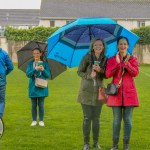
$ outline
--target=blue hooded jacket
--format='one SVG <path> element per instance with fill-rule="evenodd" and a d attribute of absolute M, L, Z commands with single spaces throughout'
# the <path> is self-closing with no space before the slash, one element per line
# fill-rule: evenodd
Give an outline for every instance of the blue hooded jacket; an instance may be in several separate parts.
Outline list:
<path fill-rule="evenodd" d="M 13 68 L 13 64 L 10 58 L 9 59 L 9 55 L 4 50 L 3 51 L 1 47 L 0 49 L 0 86 L 2 86 L 6 84 L 6 75 L 7 75 L 12 71 L 14 67 Z"/>

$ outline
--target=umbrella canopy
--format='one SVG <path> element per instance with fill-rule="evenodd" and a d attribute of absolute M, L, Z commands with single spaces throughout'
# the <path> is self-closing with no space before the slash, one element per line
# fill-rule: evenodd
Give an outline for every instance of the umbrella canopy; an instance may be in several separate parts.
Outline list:
<path fill-rule="evenodd" d="M 64 26 L 60 28 L 51 35 L 48 40 L 48 53 L 47 57 L 58 61 L 70 67 L 73 67 L 78 66 L 82 58 L 89 50 L 90 43 L 92 38 L 103 38 L 107 46 L 105 55 L 109 58 L 115 55 L 117 51 L 117 45 L 116 41 L 119 36 L 123 36 L 127 37 L 129 41 L 129 46 L 128 51 L 131 55 L 135 45 L 139 38 L 137 35 L 126 29 L 113 20 L 109 18 L 79 18 L 71 23 Z"/>
<path fill-rule="evenodd" d="M 40 48 L 42 52 L 43 60 L 48 62 L 50 69 L 51 75 L 50 79 L 54 79 L 57 76 L 63 72 L 67 69 L 66 65 L 65 65 L 61 63 L 56 61 L 57 60 L 48 59 L 46 58 L 47 52 L 47 44 L 45 43 L 33 41 L 32 41 L 28 43 L 18 51 L 17 50 L 18 64 L 18 68 L 24 72 L 26 72 L 26 69 L 29 61 L 33 60 L 33 49 L 36 48 Z"/>

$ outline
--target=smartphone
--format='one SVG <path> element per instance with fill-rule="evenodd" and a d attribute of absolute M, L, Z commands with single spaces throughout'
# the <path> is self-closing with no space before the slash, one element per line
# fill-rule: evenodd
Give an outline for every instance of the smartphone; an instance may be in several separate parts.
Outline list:
<path fill-rule="evenodd" d="M 39 66 L 43 65 L 43 61 L 38 61 L 37 64 Z"/>
<path fill-rule="evenodd" d="M 98 61 L 94 61 L 94 65 L 99 65 L 101 63 Z"/>

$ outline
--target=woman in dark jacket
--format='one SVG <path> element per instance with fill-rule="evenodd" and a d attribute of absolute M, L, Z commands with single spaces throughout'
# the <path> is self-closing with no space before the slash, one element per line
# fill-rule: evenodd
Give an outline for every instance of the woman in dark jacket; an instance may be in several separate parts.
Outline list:
<path fill-rule="evenodd" d="M 39 108 L 39 124 L 40 126 L 44 126 L 43 117 L 44 119 L 44 100 L 47 95 L 48 97 L 48 87 L 44 88 L 39 87 L 35 86 L 35 79 L 36 77 L 41 78 L 46 80 L 46 79 L 50 77 L 50 70 L 48 64 L 48 63 L 43 61 L 42 60 L 41 57 L 42 54 L 40 49 L 39 48 L 35 48 L 33 51 L 33 56 L 34 60 L 30 61 L 27 67 L 26 74 L 30 79 L 29 81 L 29 85 L 28 94 L 31 99 L 32 105 L 32 116 L 33 122 L 32 120 L 31 126 L 35 126 L 37 123 L 37 104 Z M 41 65 L 38 65 L 39 60 L 41 62 L 42 61 Z"/>
<path fill-rule="evenodd" d="M 132 125 L 132 116 L 133 108 L 139 105 L 137 93 L 135 85 L 134 78 L 138 75 L 139 71 L 139 65 L 136 57 L 128 55 L 127 51 L 129 43 L 127 38 L 125 37 L 119 37 L 117 43 L 118 49 L 118 53 L 113 57 L 109 59 L 108 60 L 106 70 L 106 77 L 111 78 L 109 77 L 113 77 L 112 82 L 116 84 L 118 84 L 122 75 L 122 81 L 117 94 L 108 96 L 108 98 L 107 105 L 112 107 L 114 119 L 113 122 L 113 146 L 110 150 L 117 150 L 118 148 L 119 137 L 120 133 L 121 123 L 122 118 L 124 122 L 124 137 L 123 141 L 124 145 L 124 150 L 129 150 L 129 143 Z M 122 74 L 123 70 L 124 72 L 123 77 Z"/>
<path fill-rule="evenodd" d="M 81 62 L 77 72 L 80 77 L 82 78 L 79 92 L 78 97 L 78 102 L 80 102 L 82 107 L 84 117 L 83 120 L 83 131 L 84 141 L 84 145 L 83 149 L 85 150 L 89 150 L 90 148 L 89 144 L 90 136 L 90 130 L 92 124 L 93 138 L 93 143 L 94 141 L 93 147 L 100 149 L 102 149 L 101 148 L 98 143 L 99 134 L 100 120 L 100 115 L 102 107 L 102 103 L 98 100 L 98 91 L 99 87 L 103 86 L 103 82 L 105 66 L 107 59 L 104 55 L 105 49 L 105 45 L 103 40 L 101 39 L 95 39 L 91 42 L 91 46 L 90 51 L 87 55 L 85 55 Z"/>

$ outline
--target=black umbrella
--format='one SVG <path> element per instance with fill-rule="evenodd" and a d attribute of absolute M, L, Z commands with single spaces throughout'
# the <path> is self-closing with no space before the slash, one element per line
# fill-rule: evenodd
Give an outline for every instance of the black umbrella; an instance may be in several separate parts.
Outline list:
<path fill-rule="evenodd" d="M 33 60 L 33 50 L 34 48 L 38 48 L 41 49 L 42 53 L 43 60 L 48 62 L 50 69 L 51 75 L 50 79 L 54 79 L 57 76 L 63 72 L 67 69 L 66 65 L 64 65 L 61 63 L 51 59 L 47 59 L 46 57 L 47 53 L 47 44 L 45 43 L 33 41 L 31 41 L 28 43 L 23 47 L 19 50 L 17 51 L 18 63 L 18 68 L 24 72 L 26 72 L 26 69 L 29 61 Z"/>

